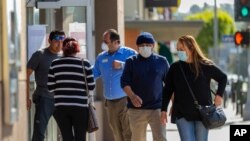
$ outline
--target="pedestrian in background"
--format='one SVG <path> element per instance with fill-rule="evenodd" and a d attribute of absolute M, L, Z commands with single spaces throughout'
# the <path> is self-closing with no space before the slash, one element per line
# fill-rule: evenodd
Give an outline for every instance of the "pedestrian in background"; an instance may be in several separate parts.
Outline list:
<path fill-rule="evenodd" d="M 77 53 L 80 52 L 80 47 L 77 41 L 73 38 L 66 38 L 63 43 L 63 57 L 57 59 L 53 61 L 50 67 L 48 77 L 48 87 L 50 92 L 54 92 L 55 105 L 55 109 L 54 116 L 57 123 L 60 129 L 62 135 L 63 141 L 86 141 L 86 134 L 88 122 L 88 96 L 86 92 L 87 86 L 89 90 L 93 90 L 95 88 L 95 84 L 91 65 L 87 59 L 82 59 L 76 56 Z M 84 82 L 86 77 L 87 84 Z M 85 76 L 84 70 L 86 72 Z"/>
<path fill-rule="evenodd" d="M 152 130 L 153 138 L 154 141 L 166 141 L 166 131 L 165 127 L 161 124 L 160 120 L 161 112 L 162 98 L 162 94 L 163 86 L 166 74 L 169 68 L 169 64 L 165 57 L 152 53 L 153 49 L 155 45 L 155 40 L 152 34 L 147 32 L 142 32 L 137 38 L 136 43 L 139 51 L 139 55 L 133 56 L 126 60 L 125 67 L 121 79 L 121 85 L 123 89 L 129 98 L 128 105 L 128 111 L 131 133 L 132 131 L 132 137 L 131 141 L 146 141 L 146 135 L 147 125 L 149 124 Z"/>
<path fill-rule="evenodd" d="M 103 89 L 105 101 L 105 108 L 107 113 L 108 121 L 114 136 L 115 141 L 131 141 L 131 132 L 129 127 L 129 123 L 127 115 L 127 96 L 123 91 L 120 85 L 120 78 L 122 74 L 124 67 L 125 60 L 129 57 L 136 54 L 136 51 L 120 44 L 120 37 L 116 30 L 112 29 L 109 29 L 103 33 L 103 39 L 102 48 L 104 51 L 99 54 L 96 59 L 94 67 L 94 77 L 97 78 L 101 77 L 103 84 Z"/>
<path fill-rule="evenodd" d="M 198 109 L 196 107 L 192 96 L 189 90 L 187 83 L 181 70 L 181 66 L 184 71 L 183 71 L 192 90 L 197 100 L 200 105 L 211 105 L 213 102 L 216 106 L 220 106 L 222 103 L 223 98 L 222 98 L 225 88 L 227 81 L 227 76 L 209 59 L 204 55 L 199 46 L 195 40 L 193 36 L 188 35 L 179 37 L 177 44 L 177 51 L 180 61 L 173 63 L 170 68 L 168 72 L 167 76 L 165 80 L 165 84 L 162 100 L 163 98 L 162 106 L 161 121 L 164 126 L 167 122 L 167 108 L 172 95 L 174 92 L 173 104 L 173 108 L 171 116 L 171 122 L 176 123 L 180 137 L 181 141 L 208 141 L 208 129 L 205 128 L 201 121 Z M 218 82 L 218 88 L 214 100 L 212 100 L 210 86 L 211 78 Z"/>
<path fill-rule="evenodd" d="M 30 77 L 33 72 L 35 72 L 35 76 L 36 88 L 32 96 L 33 101 L 35 105 L 35 109 L 34 124 L 33 132 L 32 141 L 43 141 L 45 137 L 45 133 L 49 119 L 53 115 L 54 109 L 54 102 L 53 93 L 49 92 L 48 89 L 47 85 L 49 68 L 53 60 L 59 57 L 58 54 L 61 50 L 63 41 L 65 37 L 65 33 L 63 31 L 55 30 L 50 33 L 48 41 L 49 43 L 49 47 L 37 50 L 35 53 L 33 53 L 27 64 L 27 80 L 26 85 L 27 83 L 26 105 L 28 110 L 30 110 L 31 106 L 31 101 L 29 93 L 29 89 Z"/>

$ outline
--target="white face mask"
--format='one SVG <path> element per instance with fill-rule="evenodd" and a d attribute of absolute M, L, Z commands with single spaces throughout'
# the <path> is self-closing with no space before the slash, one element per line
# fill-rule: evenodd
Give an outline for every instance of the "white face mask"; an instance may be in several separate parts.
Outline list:
<path fill-rule="evenodd" d="M 108 51 L 109 49 L 106 43 L 103 42 L 101 45 L 102 50 L 104 51 Z"/>
<path fill-rule="evenodd" d="M 144 57 L 147 58 L 152 54 L 152 47 L 146 46 L 142 47 L 139 47 L 139 54 Z"/>

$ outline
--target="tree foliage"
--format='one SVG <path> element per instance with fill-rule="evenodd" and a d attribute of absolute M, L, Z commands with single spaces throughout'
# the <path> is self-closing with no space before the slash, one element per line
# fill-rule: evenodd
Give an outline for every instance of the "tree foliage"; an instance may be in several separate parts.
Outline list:
<path fill-rule="evenodd" d="M 213 41 L 214 25 L 214 21 L 213 23 L 214 17 L 213 10 L 206 10 L 201 12 L 193 14 L 187 17 L 187 20 L 201 20 L 205 23 L 204 24 L 200 32 L 196 38 L 201 48 L 206 52 L 208 52 L 208 48 L 211 47 L 213 47 Z M 218 10 L 217 12 L 218 22 L 218 37 L 219 37 L 218 41 L 220 44 L 221 38 L 224 35 L 233 35 L 236 29 L 235 26 L 233 18 L 227 13 L 226 12 L 222 10 Z"/>

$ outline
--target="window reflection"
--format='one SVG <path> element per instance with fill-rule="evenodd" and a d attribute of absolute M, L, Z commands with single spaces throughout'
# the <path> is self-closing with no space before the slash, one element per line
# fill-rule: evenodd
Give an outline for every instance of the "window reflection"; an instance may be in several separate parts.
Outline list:
<path fill-rule="evenodd" d="M 8 67 L 9 73 L 9 82 L 8 86 L 9 90 L 7 91 L 10 93 L 5 93 L 5 96 L 8 101 L 5 102 L 5 114 L 10 114 L 5 116 L 5 117 L 9 118 L 4 120 L 8 123 L 6 124 L 12 124 L 17 120 L 18 114 L 18 72 L 20 64 L 20 27 L 21 27 L 19 18 L 20 18 L 21 9 L 20 1 L 18 0 L 14 0 L 12 1 L 7 1 L 7 21 L 8 27 L 7 31 L 8 35 L 8 57 L 9 69 Z"/>

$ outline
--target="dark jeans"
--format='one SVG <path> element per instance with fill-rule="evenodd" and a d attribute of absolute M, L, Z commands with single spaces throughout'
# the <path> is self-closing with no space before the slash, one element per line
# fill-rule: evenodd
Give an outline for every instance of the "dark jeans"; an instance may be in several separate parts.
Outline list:
<path fill-rule="evenodd" d="M 62 135 L 63 141 L 86 141 L 86 135 L 88 120 L 88 108 L 76 107 L 71 106 L 69 107 L 56 107 L 54 114 L 54 118 L 55 118 L 58 125 L 60 129 Z"/>
<path fill-rule="evenodd" d="M 33 132 L 32 141 L 44 141 L 45 136 L 45 132 L 47 127 L 48 122 L 50 118 L 53 114 L 54 110 L 54 99 L 49 98 L 37 95 L 33 97 L 33 101 L 35 104 L 35 110 L 34 125 Z"/>

